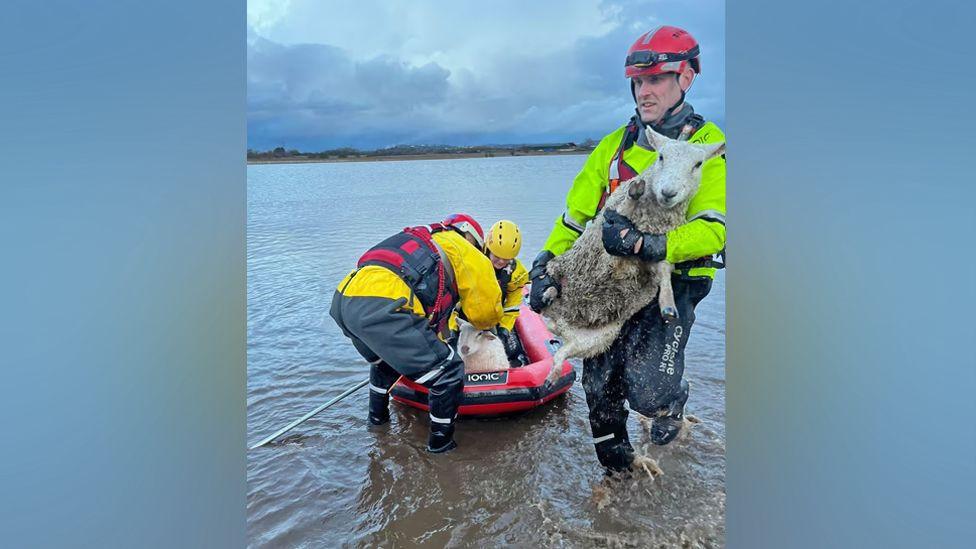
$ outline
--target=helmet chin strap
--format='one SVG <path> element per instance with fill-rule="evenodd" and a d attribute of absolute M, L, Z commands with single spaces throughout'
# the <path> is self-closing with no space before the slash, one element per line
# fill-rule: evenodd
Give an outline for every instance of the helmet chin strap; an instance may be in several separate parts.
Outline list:
<path fill-rule="evenodd" d="M 684 102 L 686 93 L 683 90 L 680 97 L 675 104 L 666 111 L 665 115 L 661 118 L 660 122 L 662 123 L 679 112 Z"/>
<path fill-rule="evenodd" d="M 676 78 L 676 82 L 682 94 L 675 104 L 666 111 L 660 122 L 662 123 L 678 113 L 683 105 L 686 98 L 687 89 L 681 89 L 680 82 L 680 73 L 674 73 Z M 689 84 L 689 90 L 694 81 L 694 74 L 692 80 Z"/>

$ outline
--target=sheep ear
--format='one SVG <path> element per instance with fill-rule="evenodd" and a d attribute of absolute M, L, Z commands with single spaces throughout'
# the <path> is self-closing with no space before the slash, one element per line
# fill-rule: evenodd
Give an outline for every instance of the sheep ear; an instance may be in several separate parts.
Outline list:
<path fill-rule="evenodd" d="M 486 339 L 490 341 L 496 339 L 495 335 L 488 331 L 487 331 L 482 332 L 482 333 Z"/>
<path fill-rule="evenodd" d="M 466 326 L 470 324 L 459 316 L 456 318 L 459 329 Z"/>
<path fill-rule="evenodd" d="M 710 159 L 720 155 L 725 154 L 726 150 L 726 144 L 723 140 L 723 142 L 710 144 L 700 145 L 704 150 L 706 154 L 706 161 Z"/>
<path fill-rule="evenodd" d="M 655 150 L 659 150 L 664 144 L 668 138 L 665 136 L 656 132 L 649 125 L 645 127 L 645 134 L 647 138 L 649 143 Z"/>

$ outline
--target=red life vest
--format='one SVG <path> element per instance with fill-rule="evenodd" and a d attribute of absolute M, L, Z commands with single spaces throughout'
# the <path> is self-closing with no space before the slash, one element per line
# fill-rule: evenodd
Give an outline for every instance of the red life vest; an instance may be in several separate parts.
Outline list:
<path fill-rule="evenodd" d="M 609 196 L 617 189 L 621 181 L 626 181 L 638 175 L 638 172 L 626 163 L 623 158 L 623 154 L 625 150 L 630 148 L 636 141 L 638 137 L 639 127 L 637 123 L 636 116 L 633 116 L 627 125 L 622 140 L 610 162 L 608 184 L 598 204 L 597 211 L 601 211 Z"/>
<path fill-rule="evenodd" d="M 429 319 L 431 327 L 441 334 L 446 328 L 447 322 L 459 298 L 458 291 L 449 266 L 445 267 L 446 258 L 442 258 L 437 246 L 432 239 L 432 235 L 449 228 L 437 223 L 426 226 L 409 227 L 379 243 L 361 256 L 356 267 L 361 268 L 368 265 L 378 265 L 395 272 L 410 288 L 420 301 Z"/>

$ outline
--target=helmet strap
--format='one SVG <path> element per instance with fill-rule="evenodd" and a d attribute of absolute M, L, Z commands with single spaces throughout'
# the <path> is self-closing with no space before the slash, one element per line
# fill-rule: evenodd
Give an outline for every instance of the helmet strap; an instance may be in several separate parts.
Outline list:
<path fill-rule="evenodd" d="M 665 116 L 662 118 L 662 122 L 675 115 L 680 109 L 683 104 L 686 97 L 686 93 L 685 90 L 681 89 L 680 82 L 680 73 L 673 73 L 675 76 L 675 80 L 676 84 L 681 92 L 681 95 L 677 102 L 670 107 L 666 112 Z"/>

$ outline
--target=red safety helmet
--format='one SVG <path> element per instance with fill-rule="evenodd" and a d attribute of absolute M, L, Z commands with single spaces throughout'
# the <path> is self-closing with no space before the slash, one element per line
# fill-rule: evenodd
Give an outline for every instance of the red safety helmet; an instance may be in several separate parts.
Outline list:
<path fill-rule="evenodd" d="M 689 64 L 695 73 L 700 73 L 699 46 L 696 40 L 686 31 L 680 28 L 672 26 L 661 26 L 640 36 L 634 44 L 629 48 L 625 64 L 625 77 L 630 78 L 641 76 L 668 73 L 680 73 Z"/>
<path fill-rule="evenodd" d="M 463 234 L 474 237 L 479 248 L 484 249 L 484 233 L 480 225 L 469 215 L 461 213 L 456 213 L 450 215 L 442 221 L 442 225 L 453 227 Z"/>

